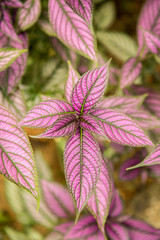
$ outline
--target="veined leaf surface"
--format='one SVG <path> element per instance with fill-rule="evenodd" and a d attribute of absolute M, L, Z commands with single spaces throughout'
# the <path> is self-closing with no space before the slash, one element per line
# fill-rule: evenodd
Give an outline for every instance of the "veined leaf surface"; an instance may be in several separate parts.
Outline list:
<path fill-rule="evenodd" d="M 70 62 L 68 62 L 69 71 L 68 72 L 68 77 L 66 81 L 65 90 L 65 94 L 66 98 L 68 101 L 69 102 L 70 102 L 72 90 L 74 86 L 77 82 L 80 77 L 80 76 L 77 71 L 76 72 Z"/>
<path fill-rule="evenodd" d="M 98 180 L 100 171 L 101 163 L 101 156 L 98 144 L 97 143 L 91 133 L 80 128 L 75 135 L 71 136 L 68 140 L 66 144 L 64 155 L 64 163 L 66 179 L 69 189 L 73 196 L 75 202 L 77 206 L 77 218 L 86 204 L 88 200 L 95 188 Z"/>
<path fill-rule="evenodd" d="M 23 7 L 23 3 L 19 0 L 3 0 L 3 2 L 6 6 L 10 7 L 17 8 Z"/>
<path fill-rule="evenodd" d="M 88 24 L 71 9 L 64 0 L 49 0 L 49 8 L 48 6 L 50 20 L 55 31 L 59 39 L 65 44 L 69 47 L 81 54 L 92 60 L 98 61 L 97 60 L 95 50 L 94 41 L 94 37 L 91 29 Z"/>
<path fill-rule="evenodd" d="M 155 34 L 149 31 L 143 30 L 145 41 L 145 42 L 147 46 L 150 50 L 151 52 L 159 55 L 160 51 L 160 36 L 158 36 Z"/>
<path fill-rule="evenodd" d="M 88 207 L 91 212 L 95 217 L 99 226 L 100 230 L 104 233 L 104 226 L 109 212 L 111 197 L 111 175 L 109 172 L 109 166 L 107 166 L 107 164 L 102 158 L 102 165 L 100 174 L 99 179 L 96 186 L 94 193 L 93 193 L 88 201 L 87 205 Z"/>
<path fill-rule="evenodd" d="M 8 112 L 6 108 L 0 105 L 0 120 L 1 124 L 0 129 L 0 150 L 1 154 L 0 163 L 1 161 L 0 168 L 0 173 L 2 174 L 11 181 L 22 187 L 26 189 L 36 198 L 38 198 L 38 194 L 36 174 L 36 169 L 35 162 L 32 150 L 27 136 L 23 130 L 19 127 L 14 127 L 17 123 L 16 118 L 9 112 Z"/>
<path fill-rule="evenodd" d="M 33 127 L 40 128 L 49 127 L 61 116 L 63 116 L 70 113 L 75 113 L 71 105 L 64 101 L 58 100 L 53 100 L 55 99 L 51 100 L 47 100 L 40 103 L 36 106 L 34 106 L 32 110 L 28 112 L 26 116 L 24 118 L 19 124 L 19 125 L 29 127 Z"/>
<path fill-rule="evenodd" d="M 96 108 L 98 109 L 94 109 L 89 113 L 93 116 L 98 120 L 100 125 L 109 139 L 120 144 L 134 146 L 138 146 L 153 145 L 152 143 L 144 133 L 142 129 L 130 118 L 124 114 L 114 109 L 106 109 Z"/>
<path fill-rule="evenodd" d="M 73 89 L 71 97 L 71 101 L 74 108 L 78 114 L 85 113 L 86 113 L 97 104 L 100 100 L 103 94 L 108 81 L 109 73 L 109 66 L 110 62 L 109 60 L 106 64 L 93 70 L 91 70 L 84 74 L 78 81 Z"/>
<path fill-rule="evenodd" d="M 109 239 L 120 240 L 132 240 L 129 237 L 127 229 L 121 224 L 116 222 L 111 222 L 107 224 L 106 225 L 106 233 L 109 238 Z"/>
<path fill-rule="evenodd" d="M 22 8 L 19 9 L 18 16 L 18 24 L 21 30 L 25 30 L 32 26 L 37 20 L 39 17 L 41 10 L 41 5 L 40 0 L 26 0 Z"/>
<path fill-rule="evenodd" d="M 22 53 L 28 51 L 25 49 L 12 49 L 4 48 L 0 48 L 0 71 L 4 70 L 10 66 Z"/>
<path fill-rule="evenodd" d="M 91 19 L 93 0 L 87 0 L 83 1 L 79 0 L 65 0 L 65 1 L 72 10 L 76 13 L 82 18 L 88 22 L 90 23 L 91 21 Z"/>

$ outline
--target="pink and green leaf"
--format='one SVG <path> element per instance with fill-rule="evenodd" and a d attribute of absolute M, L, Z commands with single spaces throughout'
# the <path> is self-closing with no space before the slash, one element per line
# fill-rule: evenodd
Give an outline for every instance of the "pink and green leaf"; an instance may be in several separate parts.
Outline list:
<path fill-rule="evenodd" d="M 132 240 L 129 237 L 127 230 L 123 225 L 116 222 L 110 222 L 107 224 L 106 222 L 106 230 L 107 238 L 108 236 L 110 240 Z"/>
<path fill-rule="evenodd" d="M 57 183 L 51 183 L 44 180 L 42 182 L 42 187 L 44 199 L 48 207 L 53 214 L 60 218 L 70 218 L 75 215 L 75 210 L 74 203 L 70 194 L 63 186 Z"/>
<path fill-rule="evenodd" d="M 33 109 L 27 113 L 27 114 L 24 118 L 24 119 L 18 124 L 22 126 L 29 127 L 40 128 L 51 127 L 59 117 L 65 116 L 68 114 L 70 114 L 75 113 L 71 105 L 68 103 L 64 101 L 60 100 L 56 100 L 52 99 L 54 100 L 48 100 L 44 101 L 33 107 Z"/>
<path fill-rule="evenodd" d="M 40 0 L 26 0 L 22 8 L 19 9 L 18 13 L 18 17 L 17 22 L 18 20 L 18 25 L 20 28 L 20 29 L 24 31 L 31 27 L 31 26 L 35 24 L 39 17 L 41 10 L 41 4 Z"/>
<path fill-rule="evenodd" d="M 91 133 L 80 128 L 77 131 L 77 133 L 69 138 L 66 144 L 64 155 L 64 163 L 66 180 L 70 191 L 71 192 L 77 208 L 77 218 L 82 210 L 86 204 L 92 193 L 94 191 L 99 177 L 101 164 L 101 155 L 98 144 L 94 138 Z"/>
<path fill-rule="evenodd" d="M 79 0 L 65 0 L 65 1 L 72 10 L 76 13 L 82 18 L 89 23 L 91 22 L 91 17 L 93 5 L 93 0 L 87 0 L 83 1 Z"/>
<path fill-rule="evenodd" d="M 145 42 L 147 46 L 151 52 L 159 55 L 160 51 L 160 35 L 158 36 L 155 34 L 149 31 L 145 30 L 143 30 L 143 31 Z"/>
<path fill-rule="evenodd" d="M 152 143 L 139 126 L 130 118 L 126 115 L 114 109 L 106 109 L 98 108 L 91 111 L 90 110 L 90 114 L 96 118 L 106 135 L 110 140 L 118 143 L 124 145 L 134 146 L 138 146 L 153 145 Z"/>
<path fill-rule="evenodd" d="M 109 60 L 106 64 L 93 70 L 88 71 L 88 72 L 81 77 L 73 89 L 71 97 L 71 101 L 73 106 L 75 110 L 78 114 L 86 113 L 97 104 L 100 100 L 103 94 L 108 81 L 109 73 L 109 66 L 110 62 Z"/>
<path fill-rule="evenodd" d="M 109 216 L 112 218 L 118 217 L 122 212 L 123 208 L 123 205 L 121 199 L 117 190 L 113 187 L 112 196 L 110 207 L 109 212 Z"/>
<path fill-rule="evenodd" d="M 111 183 L 112 181 L 110 172 L 109 167 L 106 162 L 102 159 L 102 163 L 100 175 L 94 192 L 89 199 L 87 205 L 89 209 L 96 219 L 99 227 L 102 232 L 105 233 L 104 230 L 104 226 L 109 212 L 111 197 Z"/>
<path fill-rule="evenodd" d="M 66 45 L 79 53 L 92 60 L 98 61 L 97 60 L 97 59 L 95 51 L 95 47 L 94 38 L 91 27 L 79 16 L 67 5 L 64 0 L 49 0 L 49 17 L 54 30 L 56 33 L 59 39 Z"/>
<path fill-rule="evenodd" d="M 19 0 L 3 0 L 3 4 L 9 7 L 18 8 L 19 8 L 23 7 L 23 3 Z"/>
<path fill-rule="evenodd" d="M 6 178 L 27 190 L 36 198 L 38 199 L 38 190 L 36 166 L 34 157 L 31 146 L 27 137 L 25 133 L 20 127 L 16 127 L 17 121 L 13 114 L 12 114 L 4 107 L 0 105 L 0 120 L 1 124 L 0 129 L 0 150 L 1 154 L 0 161 L 0 173 L 4 175 Z"/>

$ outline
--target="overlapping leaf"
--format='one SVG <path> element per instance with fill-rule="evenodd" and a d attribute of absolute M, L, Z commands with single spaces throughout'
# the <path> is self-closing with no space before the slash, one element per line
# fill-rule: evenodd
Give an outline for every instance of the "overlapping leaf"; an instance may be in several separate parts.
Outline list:
<path fill-rule="evenodd" d="M 68 76 L 66 81 L 65 90 L 65 94 L 66 98 L 68 101 L 69 103 L 70 101 L 72 90 L 74 86 L 77 82 L 80 77 L 81 76 L 77 73 L 79 72 L 76 72 L 70 62 L 68 63 L 69 69 Z"/>
<path fill-rule="evenodd" d="M 0 172 L 7 178 L 11 181 L 26 189 L 31 193 L 38 199 L 37 185 L 36 178 L 36 169 L 34 157 L 31 148 L 29 141 L 26 135 L 20 127 L 14 127 L 17 123 L 16 118 L 9 112 L 8 112 L 6 108 L 0 105 L 0 119 L 1 123 L 0 130 L 0 150 L 1 154 L 0 163 L 1 161 L 0 168 Z"/>
<path fill-rule="evenodd" d="M 143 30 L 143 31 L 145 42 L 147 46 L 150 50 L 152 53 L 159 54 L 160 50 L 160 36 L 158 36 L 155 34 L 149 31 Z"/>
<path fill-rule="evenodd" d="M 72 10 L 76 13 L 82 18 L 88 22 L 90 23 L 91 22 L 91 18 L 92 10 L 93 0 L 87 0 L 83 1 L 77 0 L 65 0 L 65 1 Z"/>
<path fill-rule="evenodd" d="M 49 14 L 50 20 L 55 31 L 59 39 L 65 44 L 69 47 L 92 60 L 97 60 L 96 57 L 95 50 L 93 33 L 88 24 L 71 9 L 64 0 L 49 0 Z"/>
<path fill-rule="evenodd" d="M 4 70 L 12 64 L 23 52 L 26 52 L 26 50 L 16 49 L 0 48 L 0 71 Z"/>
<path fill-rule="evenodd" d="M 122 201 L 121 200 L 119 194 L 117 190 L 113 189 L 115 191 L 111 191 L 113 192 L 112 195 L 111 203 L 109 211 L 109 216 L 113 218 L 118 217 L 121 213 L 123 209 Z"/>
<path fill-rule="evenodd" d="M 63 116 L 67 114 L 74 113 L 74 111 L 71 105 L 64 101 L 58 100 L 47 100 L 42 102 L 36 106 L 34 106 L 32 110 L 28 112 L 24 119 L 18 124 L 23 126 L 30 127 L 37 127 L 42 128 L 47 127 L 51 127 L 56 120 L 61 116 Z"/>
<path fill-rule="evenodd" d="M 123 66 L 121 72 L 121 79 L 120 84 L 121 88 L 125 88 L 127 86 L 131 85 L 139 76 L 141 72 L 142 66 L 142 65 L 138 60 L 137 58 L 130 58 Z"/>
<path fill-rule="evenodd" d="M 93 137 L 91 133 L 80 128 L 75 135 L 71 136 L 68 140 L 66 144 L 64 155 L 64 163 L 66 179 L 69 189 L 72 194 L 76 204 L 78 212 L 77 213 L 77 217 L 84 207 L 95 188 L 99 176 L 101 163 L 101 156 L 98 144 Z"/>
<path fill-rule="evenodd" d="M 19 0 L 3 0 L 3 4 L 9 7 L 18 8 L 23 7 L 23 3 Z"/>
<path fill-rule="evenodd" d="M 93 70 L 88 71 L 88 72 L 81 77 L 73 89 L 71 97 L 71 101 L 74 108 L 78 114 L 82 113 L 86 113 L 98 103 L 103 94 L 108 80 L 109 72 L 109 65 L 110 61 L 109 60 L 106 64 Z"/>
<path fill-rule="evenodd" d="M 104 225 L 106 221 L 107 216 L 109 211 L 111 196 L 111 176 L 109 172 L 109 168 L 104 160 L 102 160 L 102 165 L 100 174 L 99 179 L 96 186 L 94 193 L 93 193 L 88 201 L 87 205 L 92 214 L 94 215 L 100 228 L 103 233 L 104 231 Z"/>
<path fill-rule="evenodd" d="M 137 146 L 153 145 L 152 143 L 144 133 L 142 129 L 130 118 L 128 117 L 124 114 L 114 109 L 108 109 L 96 108 L 98 109 L 94 109 L 89 113 L 93 116 L 98 120 L 100 125 L 109 139 L 120 144 L 126 145 Z"/>
<path fill-rule="evenodd" d="M 25 30 L 32 26 L 36 22 L 39 17 L 41 10 L 41 5 L 40 0 L 26 0 L 22 8 L 20 10 L 19 8 L 18 17 L 18 24 L 21 30 Z"/>
<path fill-rule="evenodd" d="M 44 198 L 46 202 L 48 207 L 52 213 L 61 218 L 69 218 L 72 216 L 74 216 L 75 212 L 74 204 L 71 196 L 67 190 L 59 184 L 57 183 L 51 183 L 46 181 L 42 181 L 42 186 L 43 190 Z"/>

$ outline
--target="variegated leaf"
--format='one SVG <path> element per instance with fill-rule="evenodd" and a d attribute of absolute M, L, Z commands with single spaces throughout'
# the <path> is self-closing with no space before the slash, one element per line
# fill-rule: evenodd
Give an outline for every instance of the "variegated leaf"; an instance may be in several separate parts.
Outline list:
<path fill-rule="evenodd" d="M 68 101 L 69 102 L 70 102 L 72 90 L 74 86 L 77 82 L 80 77 L 79 73 L 75 70 L 74 69 L 70 62 L 68 62 L 69 71 L 68 72 L 68 76 L 66 81 L 65 90 L 65 94 L 66 98 Z"/>
<path fill-rule="evenodd" d="M 67 116 L 63 116 L 56 120 L 56 122 L 48 129 L 43 133 L 38 136 L 35 137 L 38 138 L 36 137 L 42 138 L 50 138 L 61 137 L 68 136 L 74 133 L 75 132 L 78 125 L 76 121 L 77 119 L 75 114 L 68 114 Z"/>
<path fill-rule="evenodd" d="M 47 127 L 51 127 L 56 120 L 61 116 L 63 116 L 67 114 L 75 113 L 71 105 L 64 101 L 60 100 L 56 100 L 52 99 L 54 100 L 47 100 L 40 103 L 36 106 L 34 106 L 32 110 L 28 112 L 26 116 L 24 118 L 19 124 L 19 125 L 29 127 L 43 128 Z"/>
<path fill-rule="evenodd" d="M 18 36 L 14 29 L 12 22 L 12 20 L 8 10 L 6 9 L 1 8 L 1 12 L 0 27 L 0 31 L 2 31 L 6 36 L 14 41 L 21 42 L 21 41 Z"/>
<path fill-rule="evenodd" d="M 109 60 L 106 64 L 93 70 L 88 71 L 88 72 L 81 77 L 73 89 L 71 97 L 71 101 L 74 108 L 78 114 L 86 113 L 97 104 L 100 100 L 103 94 L 108 81 L 109 73 L 109 66 L 110 62 Z"/>
<path fill-rule="evenodd" d="M 143 31 L 145 42 L 147 46 L 150 50 L 151 52 L 159 55 L 160 51 L 160 36 L 158 36 L 155 34 L 149 31 L 145 30 L 143 30 Z"/>
<path fill-rule="evenodd" d="M 110 52 L 116 57 L 121 60 L 124 61 L 128 60 L 128 58 L 135 56 L 137 53 L 138 48 L 135 42 L 130 36 L 120 32 L 112 32 L 106 31 L 108 32 L 97 32 L 97 37 L 100 43 L 102 43 L 107 49 Z"/>
<path fill-rule="evenodd" d="M 1 124 L 0 129 L 0 149 L 1 155 L 0 162 L 0 173 L 2 174 L 11 181 L 22 187 L 26 189 L 36 198 L 38 198 L 37 179 L 36 166 L 32 150 L 27 136 L 23 130 L 19 127 L 14 127 L 17 123 L 16 118 L 4 107 L 0 105 L 0 120 Z"/>
<path fill-rule="evenodd" d="M 107 224 L 106 222 L 106 233 L 108 238 L 109 236 L 109 239 L 118 240 L 132 240 L 129 237 L 127 229 L 121 224 L 120 224 L 116 222 L 110 222 Z"/>
<path fill-rule="evenodd" d="M 80 128 L 75 135 L 71 136 L 68 140 L 66 144 L 64 155 L 64 163 L 66 179 L 69 189 L 72 194 L 77 207 L 77 218 L 87 202 L 92 193 L 95 189 L 99 177 L 101 162 L 101 156 L 98 144 L 97 143 L 91 133 Z"/>
<path fill-rule="evenodd" d="M 111 197 L 111 183 L 112 181 L 110 172 L 108 164 L 107 165 L 106 161 L 102 160 L 102 165 L 100 174 L 99 179 L 96 186 L 94 193 L 93 193 L 88 201 L 87 205 L 89 209 L 96 219 L 100 229 L 104 234 L 104 226 L 109 212 Z"/>
<path fill-rule="evenodd" d="M 19 8 L 23 7 L 23 3 L 19 0 L 3 0 L 3 4 L 9 7 L 18 8 Z"/>
<path fill-rule="evenodd" d="M 39 17 L 41 10 L 41 4 L 40 0 L 26 0 L 23 6 L 18 12 L 18 24 L 21 30 L 25 31 L 25 30 L 29 28 L 33 25 L 34 25 L 37 20 Z"/>
<path fill-rule="evenodd" d="M 91 21 L 91 19 L 93 0 L 87 0 L 83 1 L 79 0 L 65 0 L 65 1 L 72 10 L 76 13 L 82 18 L 86 21 L 90 23 Z"/>
<path fill-rule="evenodd" d="M 72 200 L 72 198 L 69 192 L 64 187 L 57 183 L 51 183 L 44 180 L 43 179 L 42 184 L 43 193 L 45 201 L 46 202 L 48 207 L 53 214 L 60 218 L 67 218 L 67 219 L 75 215 L 75 209 L 74 204 Z"/>
<path fill-rule="evenodd" d="M 28 51 L 25 49 L 18 49 L 4 48 L 0 48 L 0 71 L 4 70 L 10 66 L 22 53 Z"/>
<path fill-rule="evenodd" d="M 114 109 L 108 109 L 96 108 L 98 109 L 94 109 L 89 113 L 97 119 L 100 125 L 109 139 L 120 144 L 134 146 L 138 146 L 153 145 L 151 141 L 148 138 L 140 127 L 130 118 L 126 115 Z"/>
<path fill-rule="evenodd" d="M 123 88 L 124 88 L 132 84 L 139 76 L 141 72 L 142 66 L 142 65 L 138 60 L 137 58 L 130 58 L 123 66 L 121 72 L 121 76 L 120 87 Z"/>
<path fill-rule="evenodd" d="M 97 60 L 95 50 L 94 41 L 94 37 L 92 31 L 87 23 L 80 17 L 75 13 L 73 11 L 67 4 L 64 0 L 49 0 L 49 14 L 50 20 L 55 31 L 59 39 L 65 44 L 69 47 L 81 54 L 92 60 L 98 61 Z"/>

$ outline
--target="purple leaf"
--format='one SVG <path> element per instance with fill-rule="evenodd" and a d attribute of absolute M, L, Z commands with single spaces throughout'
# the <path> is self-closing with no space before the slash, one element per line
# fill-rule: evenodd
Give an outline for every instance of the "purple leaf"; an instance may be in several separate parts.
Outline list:
<path fill-rule="evenodd" d="M 71 97 L 71 101 L 73 105 L 74 108 L 78 114 L 86 113 L 98 103 L 103 94 L 108 80 L 109 72 L 109 66 L 110 62 L 109 60 L 106 64 L 93 70 L 88 71 L 88 72 L 81 77 L 73 89 Z"/>
<path fill-rule="evenodd" d="M 120 224 L 115 222 L 110 222 L 107 224 L 106 222 L 106 230 L 107 238 L 108 236 L 110 240 L 132 240 L 129 237 L 127 230 L 127 229 Z M 134 239 L 137 240 L 139 239 Z"/>
<path fill-rule="evenodd" d="M 48 129 L 43 133 L 38 136 L 35 137 L 38 138 L 36 137 L 42 138 L 50 138 L 61 137 L 68 136 L 75 132 L 77 127 L 76 116 L 75 114 L 70 114 L 70 115 L 59 117 L 61 118 L 57 119 L 55 123 Z"/>
<path fill-rule="evenodd" d="M 26 0 L 23 6 L 18 12 L 18 24 L 21 30 L 25 31 L 25 30 L 29 28 L 33 25 L 34 25 L 37 20 L 39 17 L 41 10 L 41 5 L 40 0 Z"/>
<path fill-rule="evenodd" d="M 88 58 L 92 60 L 98 61 L 97 60 L 95 50 L 94 41 L 94 37 L 92 31 L 87 23 L 80 17 L 75 13 L 73 11 L 65 2 L 64 0 L 49 0 L 49 15 L 53 28 L 57 35 L 60 40 L 69 47 Z"/>
<path fill-rule="evenodd" d="M 47 205 L 51 212 L 60 218 L 69 218 L 72 216 L 74 216 L 75 212 L 74 204 L 72 200 L 72 198 L 69 192 L 64 187 L 57 183 L 51 183 L 44 180 L 42 182 L 42 186 L 44 199 Z"/>
<path fill-rule="evenodd" d="M 2 10 L 1 14 L 2 14 L 0 21 L 0 29 L 6 36 L 14 41 L 21 42 L 21 41 L 15 31 L 13 27 L 12 20 L 8 10 L 7 9 L 3 9 L 2 7 L 1 12 Z"/>
<path fill-rule="evenodd" d="M 105 108 L 116 108 L 120 110 L 121 111 L 122 109 L 123 113 L 127 108 L 127 110 L 129 109 L 133 109 L 139 107 L 142 103 L 144 101 L 145 95 L 141 95 L 143 96 L 132 97 L 134 96 L 110 96 L 102 100 L 98 105 L 98 107 Z"/>
<path fill-rule="evenodd" d="M 80 76 L 77 71 L 76 72 L 70 62 L 68 62 L 69 72 L 68 71 L 68 76 L 66 81 L 65 90 L 65 94 L 66 98 L 68 101 L 69 102 L 70 102 L 72 90 L 74 86 L 77 82 L 80 77 Z"/>
<path fill-rule="evenodd" d="M 83 1 L 79 0 L 65 0 L 65 1 L 73 11 L 79 15 L 79 16 L 85 20 L 90 23 L 91 21 L 91 19 L 93 0 L 87 0 Z"/>
<path fill-rule="evenodd" d="M 119 178 L 125 181 L 133 180 L 134 179 L 138 176 L 139 176 L 139 175 L 141 171 L 141 169 L 139 168 L 131 170 L 125 170 L 128 168 L 136 165 L 140 163 L 139 154 L 137 155 L 135 155 L 135 157 L 129 159 L 123 163 L 120 169 Z"/>
<path fill-rule="evenodd" d="M 29 127 L 43 128 L 47 127 L 51 127 L 58 118 L 67 114 L 75 113 L 71 105 L 64 101 L 58 100 L 56 100 L 52 99 L 54 100 L 47 100 L 40 103 L 36 106 L 34 106 L 32 110 L 28 112 L 24 119 L 19 123 L 19 125 Z"/>
<path fill-rule="evenodd" d="M 142 9 L 141 12 L 138 22 L 138 26 L 137 30 L 138 34 L 138 38 L 139 46 L 140 50 L 141 50 L 144 44 L 144 38 L 143 33 L 140 27 L 141 27 L 146 30 L 151 31 L 158 36 L 160 36 L 160 30 L 159 26 L 160 16 L 160 1 L 158 0 L 147 0 Z"/>
<path fill-rule="evenodd" d="M 127 228 L 129 235 L 129 240 L 159 240 L 160 234 L 160 230 L 156 229 L 152 227 L 148 224 L 139 220 L 133 219 L 128 219 L 122 224 Z"/>
<path fill-rule="evenodd" d="M 98 239 L 101 240 L 105 240 L 105 239 L 102 234 L 99 230 L 98 226 L 95 220 L 92 216 L 86 216 L 82 218 L 81 218 L 76 225 L 73 226 L 73 227 L 65 237 L 65 240 L 94 240 Z M 99 235 L 99 239 L 98 237 Z"/>
<path fill-rule="evenodd" d="M 153 152 L 149 155 L 140 163 L 132 167 L 128 168 L 129 169 L 133 169 L 139 167 L 148 166 L 158 164 L 160 164 L 160 144 L 158 144 Z"/>
<path fill-rule="evenodd" d="M 15 117 L 4 107 L 0 105 L 0 120 L 1 124 L 0 131 L 0 150 L 1 154 L 0 163 L 0 173 L 2 174 L 11 181 L 22 187 L 26 189 L 36 198 L 38 198 L 38 192 L 36 169 L 35 162 L 32 150 L 27 136 L 23 130 L 19 127 L 15 127 L 17 121 Z"/>
<path fill-rule="evenodd" d="M 123 66 L 121 72 L 121 76 L 120 87 L 123 88 L 124 88 L 132 84 L 137 78 L 137 76 L 138 78 L 141 72 L 142 66 L 142 65 L 137 58 L 130 58 Z"/>
<path fill-rule="evenodd" d="M 114 109 L 104 109 L 98 108 L 91 111 L 90 110 L 90 114 L 96 118 L 106 135 L 109 139 L 120 144 L 126 145 L 135 146 L 154 145 L 152 143 L 144 133 L 142 129 L 130 118 L 124 114 Z"/>
<path fill-rule="evenodd" d="M 80 128 L 75 135 L 71 136 L 68 140 L 66 144 L 64 155 L 64 161 L 66 180 L 70 191 L 72 195 L 77 206 L 77 218 L 87 202 L 92 193 L 95 189 L 97 181 L 99 177 L 101 162 L 101 155 L 99 147 L 97 143 L 91 133 Z"/>
<path fill-rule="evenodd" d="M 3 0 L 3 4 L 9 7 L 18 8 L 23 7 L 23 3 L 19 0 Z"/>
<path fill-rule="evenodd" d="M 22 53 L 28 51 L 25 49 L 21 50 L 21 49 L 1 48 L 0 49 L 0 71 L 4 70 L 10 66 Z"/>
<path fill-rule="evenodd" d="M 102 161 L 102 165 L 100 175 L 94 192 L 91 196 L 87 203 L 88 207 L 91 212 L 95 217 L 99 226 L 100 230 L 104 233 L 104 227 L 108 214 L 110 205 L 111 197 L 111 175 L 109 172 L 109 167 L 106 162 L 105 163 L 103 159 Z"/>
<path fill-rule="evenodd" d="M 18 83 L 22 76 L 23 75 L 27 60 L 28 53 L 26 52 L 24 53 L 23 53 L 14 61 L 10 67 L 0 73 L 0 85 L 5 93 L 11 93 Z M 17 49 L 21 49 L 28 48 L 28 39 L 26 34 L 25 33 L 21 33 L 20 35 L 19 33 L 19 38 L 21 41 L 21 43 L 12 40 L 8 40 L 4 38 L 3 37 L 3 42 L 0 41 L 0 47 L 7 47 L 9 46 Z M 4 45 L 1 45 L 2 44 Z"/>
<path fill-rule="evenodd" d="M 70 227 L 74 226 L 74 224 L 71 220 L 71 222 L 67 222 L 56 226 L 57 227 L 54 227 L 55 230 L 62 234 L 66 234 L 66 232 L 70 229 L 72 228 Z"/>
<path fill-rule="evenodd" d="M 145 42 L 147 46 L 150 50 L 151 52 L 159 55 L 160 49 L 160 37 L 153 33 L 149 31 L 143 30 L 144 38 L 145 38 Z"/>
<path fill-rule="evenodd" d="M 155 164 L 157 165 L 149 166 L 149 167 L 152 172 L 156 177 L 160 177 L 160 165 L 159 164 Z"/>
<path fill-rule="evenodd" d="M 117 217 L 118 216 L 122 213 L 123 207 L 122 202 L 119 195 L 118 191 L 114 189 L 112 196 L 111 203 L 109 211 L 109 216 L 113 218 Z"/>

